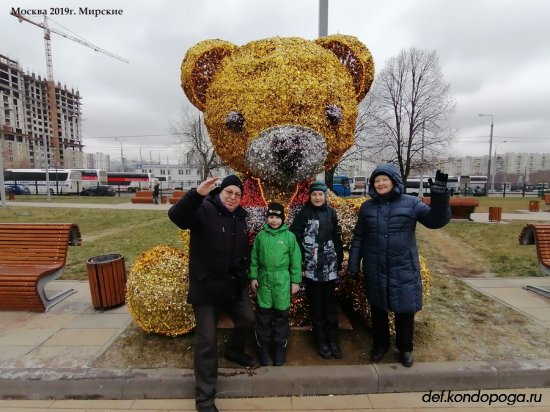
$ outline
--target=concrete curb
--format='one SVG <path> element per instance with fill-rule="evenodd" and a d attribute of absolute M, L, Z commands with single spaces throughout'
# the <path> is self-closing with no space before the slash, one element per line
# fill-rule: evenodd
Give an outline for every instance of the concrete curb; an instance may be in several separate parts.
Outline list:
<path fill-rule="evenodd" d="M 406 368 L 397 363 L 341 366 L 265 367 L 250 369 L 220 369 L 218 388 L 218 397 L 262 397 L 308 395 L 341 395 L 404 392 L 423 392 L 445 390 L 464 390 L 550 387 L 550 359 L 503 361 L 431 362 L 417 363 L 411 368 Z M 193 371 L 189 369 L 125 369 L 0 369 L 0 399 L 178 399 L 194 397 L 194 382 Z"/>

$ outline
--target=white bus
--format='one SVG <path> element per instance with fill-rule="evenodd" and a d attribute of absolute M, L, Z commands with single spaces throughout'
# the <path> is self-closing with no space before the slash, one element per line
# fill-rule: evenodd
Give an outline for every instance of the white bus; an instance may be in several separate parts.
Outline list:
<path fill-rule="evenodd" d="M 418 196 L 420 192 L 420 177 L 409 177 L 406 184 L 406 193 L 414 196 Z M 460 176 L 448 176 L 447 188 L 452 195 L 458 194 L 460 189 Z M 422 178 L 423 184 L 423 195 L 425 196 L 430 193 L 429 178 L 434 179 L 434 176 L 425 176 Z"/>
<path fill-rule="evenodd" d="M 488 187 L 487 176 L 485 175 L 473 175 L 469 176 L 461 176 L 460 180 L 461 188 L 463 191 L 462 193 L 466 195 L 483 196 L 487 194 Z"/>
<path fill-rule="evenodd" d="M 107 173 L 105 170 L 97 169 L 73 169 L 81 172 L 82 178 L 82 183 L 81 190 L 101 185 L 108 185 Z"/>
<path fill-rule="evenodd" d="M 408 178 L 405 184 L 405 193 L 414 196 L 418 196 L 420 192 L 420 177 L 408 177 Z M 423 183 L 422 185 L 423 189 L 423 195 L 425 196 L 430 193 L 429 186 L 428 177 L 424 176 L 422 179 Z"/>
<path fill-rule="evenodd" d="M 119 191 L 135 192 L 139 190 L 152 190 L 155 182 L 155 177 L 153 173 L 131 172 L 107 172 L 107 184 L 115 189 Z"/>
<path fill-rule="evenodd" d="M 47 194 L 47 188 L 46 169 L 6 169 L 4 175 L 5 183 L 21 185 L 28 187 L 31 194 Z M 73 169 L 49 169 L 48 172 L 50 194 L 78 194 L 82 189 L 82 176 L 81 172 Z"/>

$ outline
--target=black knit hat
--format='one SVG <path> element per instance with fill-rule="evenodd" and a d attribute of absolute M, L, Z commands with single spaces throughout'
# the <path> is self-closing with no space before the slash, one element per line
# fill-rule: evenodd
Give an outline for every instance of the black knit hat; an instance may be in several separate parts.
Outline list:
<path fill-rule="evenodd" d="M 240 178 L 235 175 L 227 175 L 222 181 L 220 188 L 222 190 L 229 186 L 236 186 L 240 188 L 241 192 L 242 195 L 243 191 L 243 184 Z"/>
<path fill-rule="evenodd" d="M 281 218 L 284 223 L 285 217 L 284 210 L 284 206 L 280 204 L 275 202 L 271 202 L 268 206 L 268 214 L 267 212 L 268 217 L 271 216 L 276 216 Z"/>

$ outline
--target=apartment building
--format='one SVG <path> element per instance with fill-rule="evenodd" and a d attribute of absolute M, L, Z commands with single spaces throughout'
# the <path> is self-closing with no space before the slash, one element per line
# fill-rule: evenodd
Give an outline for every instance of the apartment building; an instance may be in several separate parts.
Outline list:
<path fill-rule="evenodd" d="M 57 83 L 55 89 L 57 112 L 57 124 L 59 132 L 59 164 L 53 164 L 51 132 L 52 134 L 52 122 L 48 108 L 46 79 L 32 73 L 24 72 L 18 62 L 0 54 L 0 127 L 4 141 L 3 150 L 4 168 L 44 168 L 49 158 L 49 165 L 61 168 L 83 168 L 83 158 L 81 138 L 81 97 L 78 91 Z"/>
<path fill-rule="evenodd" d="M 199 163 L 171 164 L 149 163 L 135 164 L 135 170 L 145 173 L 153 173 L 156 178 L 160 180 L 162 188 L 181 188 L 185 190 L 195 188 L 202 182 L 201 175 L 201 169 Z M 234 172 L 229 168 L 225 167 L 221 167 L 212 170 L 212 175 L 222 178 Z"/>
<path fill-rule="evenodd" d="M 104 170 L 108 172 L 111 171 L 110 162 L 110 155 L 98 152 L 94 153 L 83 153 L 83 168 L 92 169 L 99 169 Z"/>
<path fill-rule="evenodd" d="M 522 182 L 529 182 L 529 175 L 535 172 L 545 170 L 550 170 L 550 153 L 503 153 L 491 158 L 491 162 L 492 174 L 501 175 L 503 179 L 507 181 L 512 180 Z M 452 158 L 452 157 L 440 159 L 438 167 L 446 173 L 453 176 L 478 175 L 487 175 L 488 167 L 488 155 L 477 157 L 468 156 Z"/>

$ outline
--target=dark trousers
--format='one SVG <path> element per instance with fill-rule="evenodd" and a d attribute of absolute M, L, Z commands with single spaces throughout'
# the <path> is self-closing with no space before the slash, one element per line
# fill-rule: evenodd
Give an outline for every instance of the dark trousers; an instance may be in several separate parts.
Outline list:
<path fill-rule="evenodd" d="M 268 345 L 273 341 L 278 346 L 286 347 L 289 335 L 289 309 L 285 310 L 279 310 L 271 308 L 262 308 L 258 307 L 256 313 L 256 337 L 260 348 Z"/>
<path fill-rule="evenodd" d="M 206 406 L 213 405 L 215 397 L 218 372 L 218 354 L 216 333 L 220 310 L 227 309 L 232 320 L 235 325 L 230 338 L 226 345 L 226 351 L 244 352 L 247 338 L 251 335 L 254 325 L 254 314 L 247 288 L 241 298 L 225 305 L 193 305 L 196 324 L 195 330 L 194 353 L 194 372 L 196 384 L 195 388 L 196 392 L 195 398 L 197 406 Z"/>
<path fill-rule="evenodd" d="M 390 345 L 390 334 L 388 312 L 385 310 L 370 306 L 372 323 L 373 349 L 388 349 Z M 413 352 L 414 319 L 414 313 L 395 313 L 396 347 L 401 352 Z"/>
<path fill-rule="evenodd" d="M 312 326 L 313 334 L 317 344 L 328 343 L 332 342 L 337 344 L 338 340 L 338 328 L 337 299 L 335 293 L 336 280 L 324 282 L 317 282 L 309 279 L 305 279 L 306 291 L 309 304 L 310 315 Z"/>

